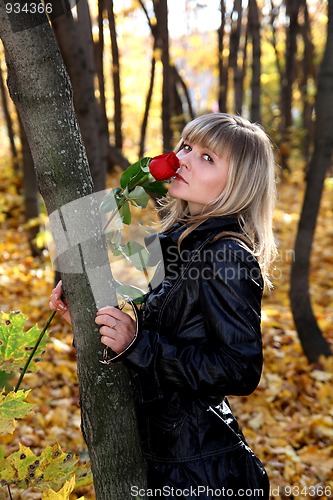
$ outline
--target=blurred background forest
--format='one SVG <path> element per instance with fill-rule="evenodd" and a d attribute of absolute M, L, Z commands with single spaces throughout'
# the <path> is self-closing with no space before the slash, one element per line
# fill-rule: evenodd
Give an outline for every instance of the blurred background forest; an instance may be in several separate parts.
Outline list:
<path fill-rule="evenodd" d="M 333 244 L 333 177 L 331 160 L 333 147 L 333 1 L 303 0 L 84 0 L 55 2 L 50 22 L 72 83 L 74 103 L 96 190 L 117 186 L 120 174 L 128 165 L 143 156 L 152 156 L 172 150 L 185 123 L 199 114 L 219 111 L 240 114 L 261 124 L 272 140 L 276 154 L 278 199 L 275 217 L 275 228 L 279 255 L 272 271 L 273 291 L 264 297 L 262 325 L 265 354 L 265 368 L 259 388 L 250 397 L 230 398 L 249 443 L 264 462 L 272 482 L 272 498 L 331 498 L 333 494 L 333 332 L 332 323 Z M 49 315 L 48 302 L 54 276 L 45 239 L 45 210 L 38 192 L 32 157 L 22 124 L 7 89 L 4 51 L 1 45 L 0 176 L 0 308 L 4 313 L 20 309 L 28 318 L 27 325 L 44 324 Z M 65 451 L 73 451 L 84 460 L 87 454 L 81 433 L 74 351 L 70 329 L 56 317 L 38 374 L 27 374 L 24 387 L 33 388 L 28 400 L 35 405 L 35 413 L 20 420 L 14 433 L 0 436 L 8 453 L 18 449 L 18 441 L 38 453 L 47 445 L 59 442 Z M 40 499 L 42 494 L 32 487 L 24 491 L 13 488 L 13 498 Z M 76 489 L 70 498 L 94 498 L 92 486 Z M 147 224 L 156 218 L 153 200 L 138 222 Z M 7 488 L 0 488 L 0 498 L 9 498 Z"/>

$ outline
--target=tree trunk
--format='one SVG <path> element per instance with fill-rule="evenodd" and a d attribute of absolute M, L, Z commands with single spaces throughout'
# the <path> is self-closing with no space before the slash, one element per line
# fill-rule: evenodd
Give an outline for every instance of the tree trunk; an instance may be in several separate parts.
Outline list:
<path fill-rule="evenodd" d="M 106 0 L 106 3 L 108 12 L 112 57 L 112 75 L 114 98 L 114 123 L 115 145 L 121 152 L 123 144 L 122 129 L 122 109 L 121 98 L 120 75 L 120 62 L 116 31 L 113 0 Z"/>
<path fill-rule="evenodd" d="M 278 49 L 277 36 L 275 22 L 279 15 L 280 6 L 275 6 L 273 0 L 271 0 L 270 18 L 271 30 L 271 41 L 275 54 L 275 62 L 277 69 L 279 77 L 280 83 L 280 89 L 282 89 L 284 77 L 284 72 L 281 65 L 281 61 L 283 58 Z M 281 112 L 282 115 L 282 109 Z"/>
<path fill-rule="evenodd" d="M 97 74 L 97 70 L 94 52 L 94 44 L 92 34 L 92 26 L 89 7 L 88 0 L 80 0 L 77 4 L 78 19 L 77 20 L 77 31 L 79 35 L 80 44 L 84 51 L 85 64 L 84 68 L 90 83 L 90 103 L 92 116 L 91 117 L 90 132 L 92 132 L 91 127 L 95 127 L 92 136 L 94 160 L 92 169 L 88 154 L 88 160 L 93 178 L 94 186 L 96 191 L 105 189 L 106 183 L 107 160 L 109 139 L 108 128 L 108 124 L 103 122 L 102 111 L 95 94 L 95 77 Z"/>
<path fill-rule="evenodd" d="M 144 155 L 145 147 L 146 129 L 147 131 L 149 113 L 153 92 L 155 77 L 156 57 L 155 59 L 156 42 L 154 45 L 151 63 L 151 70 L 149 86 L 147 94 L 146 99 L 144 114 L 141 126 L 140 138 L 139 153 L 139 158 L 142 158 Z"/>
<path fill-rule="evenodd" d="M 94 478 L 97 500 L 126 500 L 130 498 L 131 485 L 145 485 L 145 468 L 140 448 L 134 411 L 134 404 L 129 376 L 123 364 L 105 365 L 100 363 L 102 350 L 98 332 L 94 321 L 96 309 L 109 304 L 116 304 L 112 278 L 105 241 L 102 233 L 97 201 L 95 197 L 86 155 L 73 108 L 71 86 L 47 19 L 28 14 L 15 14 L 15 26 L 25 28 L 14 31 L 5 9 L 5 4 L 0 2 L 0 36 L 4 44 L 8 69 L 8 84 L 12 98 L 17 105 L 28 138 L 36 169 L 39 187 L 52 222 L 55 240 L 58 245 L 58 266 L 62 273 L 65 295 L 67 299 L 72 320 L 76 348 L 82 417 L 82 430 L 88 446 Z"/>
<path fill-rule="evenodd" d="M 321 354 L 329 357 L 332 353 L 318 325 L 312 309 L 309 287 L 309 274 L 311 250 L 324 182 L 326 174 L 331 165 L 333 149 L 333 116 L 332 112 L 333 106 L 333 1 L 328 1 L 328 24 L 327 41 L 318 81 L 318 87 L 315 107 L 316 111 L 315 138 L 314 152 L 309 164 L 305 195 L 295 245 L 295 259 L 292 265 L 290 295 L 292 312 L 299 337 L 305 354 L 310 362 L 316 362 Z"/>
<path fill-rule="evenodd" d="M 88 158 L 90 169 L 93 179 L 95 190 L 97 191 L 105 189 L 106 175 L 106 145 L 104 153 L 100 139 L 100 110 L 95 95 L 94 81 L 95 69 L 93 65 L 92 46 L 89 45 L 89 37 L 91 40 L 91 30 L 89 33 L 89 19 L 83 16 L 82 10 L 87 7 L 86 0 L 80 0 L 81 21 L 77 24 L 74 20 L 70 8 L 63 16 L 57 17 L 53 20 L 52 25 L 61 53 L 73 86 L 73 90 L 74 104 Z"/>
<path fill-rule="evenodd" d="M 307 0 L 302 0 L 303 14 L 303 23 L 301 27 L 301 30 L 304 46 L 302 66 L 303 72 L 300 87 L 301 93 L 302 95 L 303 109 L 302 115 L 304 136 L 303 145 L 304 157 L 307 163 L 309 162 L 311 148 L 313 143 L 313 124 L 312 117 L 314 105 L 308 89 L 309 85 L 309 79 L 316 80 L 316 74 L 314 62 L 314 47 L 311 35 L 311 25 L 307 5 Z"/>
<path fill-rule="evenodd" d="M 219 87 L 218 94 L 219 112 L 226 112 L 227 110 L 228 71 L 224 63 L 224 57 L 223 53 L 224 49 L 225 25 L 226 11 L 225 0 L 221 0 L 220 4 L 221 18 L 221 23 L 217 33 L 218 35 L 218 67 Z"/>
<path fill-rule="evenodd" d="M 276 24 L 276 20 L 279 16 L 279 12 L 281 5 L 274 5 L 273 0 L 271 0 L 270 21 L 272 34 L 271 38 L 271 42 L 273 46 L 275 54 L 275 62 L 277 69 L 279 77 L 280 83 L 280 115 L 279 128 L 281 136 L 278 146 L 279 146 L 280 160 L 279 162 L 282 170 L 290 171 L 288 161 L 290 150 L 288 143 L 283 141 L 288 139 L 284 137 L 284 124 L 283 107 L 282 90 L 284 86 L 285 76 L 285 69 L 282 67 L 281 62 L 283 59 L 283 54 L 278 50 L 277 33 Z"/>
<path fill-rule="evenodd" d="M 261 86 L 260 82 L 261 72 L 261 47 L 260 26 L 258 6 L 256 0 L 249 0 L 248 13 L 249 11 L 249 30 L 251 34 L 252 44 L 252 70 L 251 93 L 251 121 L 256 122 L 261 122 L 261 107 L 260 103 L 261 93 Z"/>
<path fill-rule="evenodd" d="M 39 216 L 38 191 L 38 187 L 36 173 L 34 168 L 34 164 L 27 138 L 21 119 L 19 118 L 19 122 L 22 151 L 23 175 L 23 191 L 25 211 L 24 213 L 26 222 Z M 38 223 L 36 225 L 28 229 L 28 235 L 30 249 L 33 256 L 40 255 L 41 251 L 34 242 L 34 239 L 37 235 L 40 228 Z"/>
<path fill-rule="evenodd" d="M 286 13 L 289 18 L 289 25 L 286 25 L 286 50 L 285 59 L 286 63 L 281 96 L 282 105 L 281 107 L 282 111 L 283 125 L 282 131 L 286 142 L 289 142 L 290 127 L 292 126 L 292 94 L 296 73 L 296 68 L 295 64 L 297 51 L 297 35 L 299 27 L 298 22 L 299 6 L 299 0 L 286 0 Z"/>
<path fill-rule="evenodd" d="M 107 171 L 112 170 L 108 160 L 109 135 L 108 124 L 108 120 L 106 108 L 105 86 L 104 77 L 104 37 L 103 24 L 104 0 L 98 0 L 98 25 L 99 31 L 98 42 L 94 43 L 94 47 L 96 66 L 96 70 L 98 79 L 99 99 L 101 118 L 101 126 L 100 139 L 103 152 L 105 148 Z"/>
<path fill-rule="evenodd" d="M 231 69 L 233 74 L 234 92 L 234 99 L 233 112 L 237 112 L 241 114 L 241 110 L 239 107 L 239 93 L 241 93 L 241 87 L 240 89 L 241 82 L 240 73 L 240 69 L 238 65 L 238 54 L 240 43 L 241 32 L 242 24 L 242 0 L 234 0 L 233 12 L 231 18 L 230 46 L 228 69 Z"/>
<path fill-rule="evenodd" d="M 187 107 L 187 113 L 189 117 L 189 120 L 185 120 L 186 122 L 195 118 L 195 115 L 192 104 L 189 91 L 187 86 L 177 69 L 176 66 L 172 66 L 172 70 L 174 74 L 174 80 L 176 85 L 179 84 L 181 90 L 184 95 L 185 101 L 184 105 L 182 102 L 182 113 L 184 113 L 184 107 Z"/>
<path fill-rule="evenodd" d="M 172 101 L 172 78 L 170 66 L 169 49 L 168 22 L 168 13 L 167 0 L 153 0 L 155 16 L 156 16 L 157 46 L 161 51 L 162 55 L 161 57 L 163 68 L 162 99 L 162 120 L 163 142 L 163 149 L 165 153 L 170 152 L 173 148 L 173 140 L 171 126 L 171 112 L 174 108 Z"/>
<path fill-rule="evenodd" d="M 1 60 L 0 62 L 0 89 L 2 106 L 5 119 L 10 147 L 12 157 L 14 172 L 18 172 L 19 168 L 19 164 L 18 155 L 14 139 L 14 133 L 12 121 L 9 110 L 7 94 L 4 83 L 2 70 L 1 65 Z"/>

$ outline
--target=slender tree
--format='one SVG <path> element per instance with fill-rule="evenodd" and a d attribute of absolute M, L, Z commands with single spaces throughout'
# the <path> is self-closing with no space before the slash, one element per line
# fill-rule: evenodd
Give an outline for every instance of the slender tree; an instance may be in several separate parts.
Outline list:
<path fill-rule="evenodd" d="M 227 111 L 227 102 L 228 80 L 228 71 L 224 59 L 225 37 L 226 10 L 226 4 L 225 0 L 220 0 L 221 23 L 217 31 L 218 39 L 218 72 L 219 84 L 218 97 L 219 109 L 222 113 Z"/>
<path fill-rule="evenodd" d="M 242 28 L 242 12 L 243 14 L 242 1 L 240 0 L 234 0 L 233 9 L 231 16 L 231 29 L 230 33 L 228 69 L 229 72 L 232 72 L 233 80 L 234 98 L 233 111 L 241 113 L 241 109 L 239 109 L 239 97 L 241 80 L 238 56 L 239 54 L 240 44 Z"/>
<path fill-rule="evenodd" d="M 307 4 L 307 0 L 301 0 L 301 5 L 303 13 L 303 22 L 300 27 L 303 40 L 303 45 L 302 76 L 300 82 L 300 89 L 302 97 L 303 108 L 302 112 L 303 128 L 304 133 L 303 148 L 305 160 L 308 162 L 312 144 L 313 144 L 313 125 L 312 118 L 314 103 L 309 91 L 309 83 L 312 79 L 312 82 L 316 81 L 316 68 L 314 62 L 315 51 L 311 33 L 311 24 Z"/>
<path fill-rule="evenodd" d="M 145 4 L 142 0 L 138 0 L 144 12 L 153 37 L 153 44 L 150 79 L 146 100 L 145 109 L 141 127 L 139 156 L 143 156 L 144 152 L 145 140 L 146 133 L 155 80 L 155 73 L 157 58 L 156 54 L 160 54 L 163 67 L 162 110 L 162 123 L 164 147 L 165 152 L 173 148 L 173 131 L 177 137 L 188 120 L 194 118 L 194 113 L 190 96 L 187 86 L 178 71 L 175 65 L 171 64 L 169 58 L 169 48 L 167 20 L 165 17 L 167 14 L 167 2 L 164 0 L 154 2 L 154 8 L 155 18 L 152 22 Z"/>
<path fill-rule="evenodd" d="M 300 0 L 286 0 L 286 12 L 289 23 L 286 24 L 286 37 L 285 66 L 285 70 L 282 89 L 282 101 L 283 123 L 283 130 L 285 134 L 287 134 L 292 124 L 292 104 L 293 86 L 296 76 L 296 65 L 297 43 L 297 35 L 299 31 L 298 17 L 300 6 Z"/>
<path fill-rule="evenodd" d="M 153 94 L 154 85 L 155 77 L 156 59 L 155 55 L 156 45 L 156 41 L 154 41 L 153 51 L 151 61 L 151 65 L 150 78 L 149 85 L 147 93 L 146 98 L 144 113 L 141 125 L 140 137 L 139 150 L 139 158 L 144 157 L 146 135 L 148 123 L 149 112 Z"/>
<path fill-rule="evenodd" d="M 94 43 L 94 49 L 96 65 L 96 69 L 98 80 L 99 99 L 101 118 L 101 136 L 102 148 L 106 150 L 106 154 L 108 155 L 109 140 L 108 121 L 106 106 L 104 65 L 104 13 L 106 13 L 104 0 L 98 0 L 98 41 Z M 110 166 L 108 165 L 108 171 Z"/>
<path fill-rule="evenodd" d="M 250 115 L 253 122 L 261 122 L 261 107 L 260 103 L 261 93 L 261 86 L 260 82 L 261 72 L 261 45 L 260 26 L 258 5 L 256 0 L 249 0 L 248 9 L 248 16 L 249 30 L 252 41 L 252 68 L 251 91 L 251 111 Z"/>
<path fill-rule="evenodd" d="M 14 170 L 17 172 L 19 168 L 19 163 L 18 154 L 14 138 L 14 130 L 12 121 L 9 109 L 7 94 L 6 89 L 4 83 L 3 73 L 1 65 L 1 58 L 0 61 L 0 91 L 2 107 L 5 119 L 10 147 L 12 158 Z"/>
<path fill-rule="evenodd" d="M 131 484 L 144 485 L 145 469 L 139 442 L 134 411 L 134 404 L 128 374 L 122 363 L 111 365 L 101 365 L 101 346 L 97 328 L 94 321 L 96 309 L 107 304 L 116 304 L 112 278 L 100 221 L 97 201 L 93 193 L 93 186 L 86 155 L 73 108 L 71 86 L 51 29 L 44 14 L 15 14 L 15 18 L 6 14 L 5 4 L 0 2 L 0 37 L 4 43 L 8 72 L 8 85 L 11 96 L 18 108 L 29 142 L 37 174 L 38 184 L 52 222 L 55 240 L 58 246 L 58 265 L 62 273 L 64 289 L 72 319 L 77 358 L 83 433 L 87 443 L 93 472 L 97 500 L 129 500 Z"/>
<path fill-rule="evenodd" d="M 163 142 L 163 146 L 164 152 L 170 152 L 173 148 L 171 121 L 172 113 L 171 112 L 174 108 L 172 100 L 172 84 L 171 86 L 172 78 L 170 66 L 169 45 L 168 22 L 168 11 L 167 0 L 153 0 L 154 9 L 156 20 L 156 42 L 157 48 L 161 50 L 161 59 L 163 67 L 162 100 L 162 120 Z"/>
<path fill-rule="evenodd" d="M 311 363 L 317 361 L 320 355 L 330 356 L 332 353 L 327 342 L 323 336 L 312 309 L 309 286 L 309 279 L 310 259 L 315 229 L 325 177 L 332 164 L 333 142 L 333 116 L 332 112 L 333 106 L 333 1 L 328 1 L 328 10 L 327 41 L 318 79 L 318 87 L 315 106 L 316 116 L 314 150 L 308 168 L 305 194 L 298 229 L 295 246 L 295 259 L 292 265 L 290 295 L 292 312 L 299 337 L 305 354 Z"/>
<path fill-rule="evenodd" d="M 120 74 L 120 59 L 117 39 L 113 0 L 105 0 L 108 14 L 111 43 L 112 61 L 112 76 L 114 99 L 114 138 L 115 146 L 121 151 L 123 142 L 122 131 L 122 106 L 121 97 Z"/>
<path fill-rule="evenodd" d="M 34 168 L 34 164 L 30 148 L 24 128 L 21 120 L 19 117 L 19 123 L 22 153 L 23 175 L 23 193 L 25 210 L 24 211 L 25 219 L 27 222 L 37 218 L 39 215 L 39 208 L 38 189 L 36 173 Z M 40 230 L 39 224 L 37 222 L 28 229 L 28 237 L 30 249 L 33 256 L 39 255 L 42 251 L 37 246 L 34 240 Z"/>

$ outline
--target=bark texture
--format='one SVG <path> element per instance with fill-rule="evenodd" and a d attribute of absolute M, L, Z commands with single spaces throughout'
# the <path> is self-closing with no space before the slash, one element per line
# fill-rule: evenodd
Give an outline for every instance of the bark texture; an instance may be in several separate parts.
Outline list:
<path fill-rule="evenodd" d="M 59 259 L 64 285 L 64 289 L 73 323 L 77 357 L 83 432 L 87 443 L 92 465 L 97 500 L 129 500 L 131 485 L 145 485 L 145 467 L 139 444 L 131 385 L 126 368 L 120 363 L 113 366 L 100 364 L 102 350 L 97 327 L 94 322 L 96 309 L 107 304 L 115 304 L 111 271 L 109 267 L 105 242 L 102 234 L 97 202 L 95 197 L 87 159 L 73 108 L 71 86 L 50 26 L 45 18 L 42 24 L 24 14 L 24 30 L 14 31 L 6 13 L 4 3 L 0 3 L 0 36 L 4 44 L 8 69 L 8 84 L 12 98 L 17 106 L 26 132 L 33 157 L 40 191 L 45 201 L 47 209 L 59 226 L 54 232 L 61 255 Z M 20 19 L 15 19 L 16 26 L 20 27 Z"/>

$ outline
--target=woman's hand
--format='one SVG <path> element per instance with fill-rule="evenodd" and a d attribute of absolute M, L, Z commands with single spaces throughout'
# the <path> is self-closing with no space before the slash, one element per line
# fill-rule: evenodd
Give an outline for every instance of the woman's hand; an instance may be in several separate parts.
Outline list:
<path fill-rule="evenodd" d="M 101 342 L 112 349 L 112 351 L 118 354 L 124 351 L 132 341 L 134 339 L 136 330 L 136 323 L 128 314 L 123 312 L 117 308 L 112 306 L 108 306 L 98 309 L 95 320 L 96 324 L 101 325 L 101 327 L 99 331 L 101 335 Z"/>
<path fill-rule="evenodd" d="M 59 312 L 59 313 L 71 326 L 71 320 L 67 304 L 65 301 L 61 300 L 62 290 L 62 280 L 60 280 L 55 288 L 51 292 L 49 305 L 50 309 Z"/>

